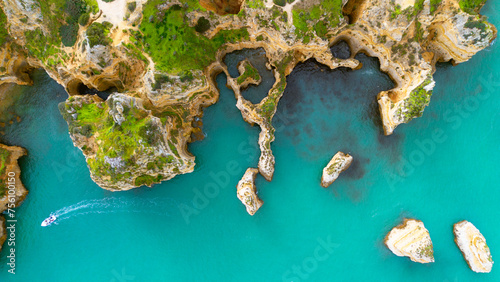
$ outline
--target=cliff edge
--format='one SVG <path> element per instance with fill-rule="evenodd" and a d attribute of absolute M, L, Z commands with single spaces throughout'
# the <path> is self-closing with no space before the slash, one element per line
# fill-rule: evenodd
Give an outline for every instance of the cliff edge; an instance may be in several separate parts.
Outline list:
<path fill-rule="evenodd" d="M 389 74 L 396 84 L 394 89 L 382 92 L 377 97 L 385 135 L 391 134 L 397 126 L 422 115 L 430 100 L 435 83 L 432 76 L 437 62 L 450 61 L 455 64 L 464 62 L 489 45 L 496 36 L 496 28 L 478 13 L 483 3 L 454 0 L 431 1 L 427 0 L 397 1 L 385 0 L 359 1 L 306 0 L 281 5 L 280 1 L 240 0 L 222 1 L 210 0 L 162 1 L 158 0 L 119 2 L 111 8 L 110 4 L 91 0 L 2 0 L 0 21 L 6 28 L 0 36 L 0 82 L 31 83 L 27 72 L 33 68 L 42 68 L 72 96 L 60 108 L 69 126 L 71 138 L 85 155 L 93 179 L 101 187 L 115 191 L 154 184 L 194 170 L 195 158 L 187 151 L 187 144 L 203 136 L 199 124 L 204 108 L 216 103 L 220 95 L 215 84 L 215 76 L 224 71 L 237 100 L 236 106 L 246 122 L 260 126 L 258 143 L 261 153 L 257 166 L 261 175 L 270 182 L 273 178 L 275 161 L 271 145 L 275 138 L 272 120 L 287 83 L 286 78 L 297 64 L 312 58 L 332 69 L 343 67 L 354 69 L 361 67 L 354 56 L 360 52 L 379 58 L 381 70 Z M 272 88 L 261 102 L 254 104 L 242 97 L 241 90 L 249 84 L 257 84 L 261 76 L 249 63 L 240 63 L 241 78 L 232 78 L 222 60 L 226 54 L 246 48 L 263 48 L 276 80 Z M 329 47 L 341 41 L 347 41 L 351 50 L 350 58 L 334 58 Z M 131 106 L 121 103 L 117 106 L 94 96 L 99 92 L 110 99 L 130 102 Z M 84 111 L 76 114 L 75 103 L 86 104 Z M 123 150 L 111 145 L 114 141 L 125 146 Z M 114 117 L 123 118 L 126 126 L 121 126 Z M 144 129 L 154 131 L 150 137 L 144 135 Z M 126 109 L 131 109 L 137 116 L 129 116 Z M 155 145 L 148 144 L 148 138 L 154 139 Z M 147 118 L 148 125 L 143 124 L 141 118 Z M 104 114 L 108 119 L 102 119 L 98 114 Z M 137 144 L 137 150 L 130 149 Z"/>

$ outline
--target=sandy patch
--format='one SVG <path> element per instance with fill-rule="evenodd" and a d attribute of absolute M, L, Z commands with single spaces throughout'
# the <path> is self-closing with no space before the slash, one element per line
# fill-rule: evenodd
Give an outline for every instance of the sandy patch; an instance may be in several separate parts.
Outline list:
<path fill-rule="evenodd" d="M 401 10 L 405 10 L 407 7 L 414 6 L 415 2 L 415 0 L 396 0 L 395 3 L 401 6 Z"/>
<path fill-rule="evenodd" d="M 127 4 L 127 0 L 114 0 L 113 2 L 107 3 L 102 0 L 96 0 L 98 4 L 99 8 L 103 13 L 97 22 L 102 22 L 107 21 L 111 23 L 117 27 L 124 19 L 126 14 Z"/>

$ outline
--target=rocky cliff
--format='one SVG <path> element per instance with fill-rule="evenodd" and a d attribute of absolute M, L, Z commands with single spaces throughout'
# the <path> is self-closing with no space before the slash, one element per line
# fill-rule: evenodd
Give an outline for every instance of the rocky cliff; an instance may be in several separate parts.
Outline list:
<path fill-rule="evenodd" d="M 413 262 L 427 263 L 434 262 L 433 247 L 431 239 L 428 231 L 425 227 L 422 221 L 411 219 L 405 219 L 403 223 L 393 228 L 387 235 L 384 242 L 391 251 L 398 256 L 408 256 Z"/>
<path fill-rule="evenodd" d="M 464 220 L 455 224 L 453 229 L 455 237 L 455 241 L 462 253 L 469 266 L 473 271 L 481 273 L 487 273 L 491 272 L 493 262 L 490 250 L 483 235 L 480 232 L 472 223 Z"/>
<path fill-rule="evenodd" d="M 19 158 L 27 154 L 26 150 L 22 148 L 13 146 L 7 146 L 0 143 L 0 214 L 7 210 L 19 206 L 28 193 L 21 181 L 21 171 L 18 162 Z M 7 237 L 5 226 L 5 219 L 3 213 L 0 217 L 0 250 Z"/>
<path fill-rule="evenodd" d="M 150 186 L 163 180 L 167 180 L 182 172 L 192 171 L 194 167 L 194 157 L 186 151 L 186 144 L 178 141 L 175 136 L 171 136 L 169 132 L 176 132 L 182 136 L 184 132 L 182 121 L 174 119 L 167 115 L 161 115 L 155 116 L 142 99 L 120 94 L 114 93 L 105 102 L 96 96 L 72 96 L 65 102 L 60 104 L 59 108 L 68 125 L 73 142 L 84 154 L 90 169 L 92 179 L 103 188 L 111 190 L 126 190 L 143 185 Z"/>
<path fill-rule="evenodd" d="M 164 1 L 156 0 L 107 3 L 90 0 L 21 0 L 9 1 L 0 1 L 8 33 L 0 36 L 0 55 L 5 57 L 0 64 L 0 81 L 30 83 L 25 71 L 31 68 L 43 68 L 74 97 L 66 102 L 61 110 L 68 123 L 72 139 L 85 155 L 94 181 L 104 188 L 115 190 L 129 189 L 144 184 L 149 185 L 193 170 L 195 159 L 187 151 L 187 143 L 203 136 L 198 126 L 204 108 L 216 102 L 219 94 L 213 78 L 223 71 L 228 77 L 228 84 L 234 91 L 237 101 L 236 105 L 246 122 L 259 125 L 261 131 L 258 141 L 261 153 L 257 166 L 261 175 L 270 181 L 273 177 L 275 161 L 271 147 L 274 138 L 273 117 L 286 85 L 286 78 L 297 64 L 312 58 L 333 69 L 338 67 L 359 68 L 359 63 L 353 57 L 361 51 L 380 60 L 382 70 L 388 73 L 396 83 L 396 87 L 377 96 L 385 133 L 390 135 L 397 126 L 421 115 L 429 102 L 435 82 L 432 77 L 437 61 L 464 62 L 488 45 L 496 35 L 496 29 L 477 13 L 481 5 L 463 5 L 457 0 L 431 1 L 427 0 L 403 1 L 378 0 L 366 1 L 337 1 L 329 0 L 295 1 L 282 6 L 280 2 L 256 0 L 240 1 Z M 225 54 L 242 48 L 264 48 L 276 81 L 266 98 L 256 105 L 242 97 L 241 88 L 259 76 L 250 67 L 240 80 L 231 77 L 223 61 Z M 113 101 L 130 101 L 131 107 L 120 102 L 121 107 L 140 114 L 140 118 L 123 116 L 125 123 L 138 122 L 137 127 L 124 128 L 113 119 L 121 108 L 95 98 L 84 98 L 98 91 L 119 92 L 110 96 Z M 329 47 L 343 39 L 351 46 L 351 57 L 342 59 L 333 57 Z M 143 124 L 141 118 L 146 118 L 154 132 L 155 145 L 146 145 L 145 138 L 137 135 Z M 74 107 L 81 104 L 104 114 L 108 119 L 85 117 L 84 123 Z M 137 150 L 117 150 L 111 145 L 102 150 L 97 144 L 107 144 L 123 132 L 118 141 L 129 145 L 140 144 Z M 146 153 L 161 147 L 159 153 Z M 111 130 L 107 136 L 103 134 L 105 128 Z"/>

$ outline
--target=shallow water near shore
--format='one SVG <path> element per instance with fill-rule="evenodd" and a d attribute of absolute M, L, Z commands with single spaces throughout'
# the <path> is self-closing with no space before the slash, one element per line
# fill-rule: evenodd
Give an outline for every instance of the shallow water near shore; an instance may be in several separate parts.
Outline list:
<path fill-rule="evenodd" d="M 102 189 L 92 182 L 83 155 L 72 143 L 57 105 L 67 98 L 66 91 L 41 71 L 34 72 L 34 87 L 15 86 L 12 93 L 21 95 L 13 111 L 23 119 L 3 128 L 0 142 L 25 147 L 30 155 L 21 158 L 22 180 L 30 192 L 22 206 L 16 209 L 16 275 L 8 274 L 7 257 L 10 249 L 5 244 L 0 256 L 0 281 L 361 281 L 500 281 L 500 268 L 495 263 L 491 274 L 476 274 L 470 270 L 453 240 L 452 224 L 464 219 L 471 221 L 485 236 L 495 261 L 500 261 L 499 191 L 500 177 L 497 164 L 500 155 L 500 49 L 498 42 L 466 63 L 453 67 L 447 64 L 440 65 L 434 77 L 437 83 L 431 103 L 422 117 L 398 127 L 392 136 L 382 136 L 375 99 L 378 92 L 393 86 L 389 78 L 378 70 L 378 60 L 358 55 L 364 66 L 356 71 L 342 69 L 332 71 L 312 61 L 299 65 L 288 78 L 288 84 L 273 123 L 276 128 L 276 141 L 271 145 L 277 161 L 273 182 L 268 182 L 258 175 L 256 184 L 265 205 L 251 218 L 236 196 L 236 185 L 247 167 L 256 166 L 258 159 L 257 141 L 259 129 L 245 123 L 235 105 L 234 93 L 225 87 L 225 75 L 218 75 L 217 80 L 221 95 L 218 103 L 206 109 L 203 120 L 206 139 L 188 146 L 198 162 L 195 171 L 155 186 L 114 193 Z M 424 265 L 394 255 L 382 244 L 385 234 L 405 217 L 421 219 L 429 231 L 434 245 L 436 263 Z M 338 150 L 352 154 L 356 161 L 328 190 L 320 187 L 321 170 Z M 488 2 L 482 11 L 494 25 L 500 26 L 500 2 Z M 40 223 L 52 213 L 59 215 L 61 219 L 57 225 L 41 228 Z M 226 57 L 228 66 L 235 65 L 240 58 Z"/>

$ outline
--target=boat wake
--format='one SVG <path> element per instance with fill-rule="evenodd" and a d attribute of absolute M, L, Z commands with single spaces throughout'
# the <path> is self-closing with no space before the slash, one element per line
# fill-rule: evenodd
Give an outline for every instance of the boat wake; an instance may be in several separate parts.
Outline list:
<path fill-rule="evenodd" d="M 112 197 L 110 198 L 85 200 L 70 206 L 62 208 L 50 214 L 50 216 L 54 216 L 58 219 L 51 223 L 56 225 L 70 218 L 92 214 L 128 213 L 143 213 L 170 216 L 166 210 L 166 207 L 171 206 L 175 204 L 173 199 L 165 198 L 137 199 L 118 198 Z"/>

